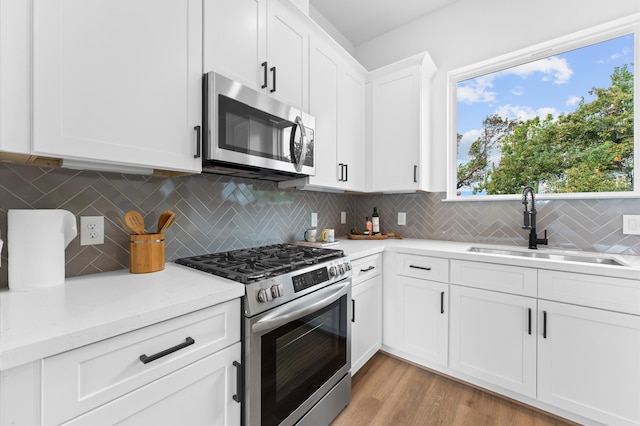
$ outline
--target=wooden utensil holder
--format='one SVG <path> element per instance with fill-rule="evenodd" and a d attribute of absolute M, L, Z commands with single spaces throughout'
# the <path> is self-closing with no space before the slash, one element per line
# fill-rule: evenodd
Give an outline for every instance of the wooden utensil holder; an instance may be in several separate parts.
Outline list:
<path fill-rule="evenodd" d="M 130 273 L 147 273 L 159 271 L 165 268 L 165 234 L 132 234 L 130 237 Z"/>

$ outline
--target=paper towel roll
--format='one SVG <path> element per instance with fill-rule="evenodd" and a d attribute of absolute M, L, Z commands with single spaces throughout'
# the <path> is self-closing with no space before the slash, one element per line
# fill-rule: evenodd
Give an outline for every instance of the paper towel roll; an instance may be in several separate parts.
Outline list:
<path fill-rule="evenodd" d="M 68 245 L 77 235 L 77 228 L 75 216 L 67 210 L 56 209 L 34 210 L 18 210 L 14 209 L 8 211 L 8 226 L 7 237 L 8 259 L 8 284 L 11 291 L 25 291 L 56 286 L 65 283 L 65 249 Z"/>

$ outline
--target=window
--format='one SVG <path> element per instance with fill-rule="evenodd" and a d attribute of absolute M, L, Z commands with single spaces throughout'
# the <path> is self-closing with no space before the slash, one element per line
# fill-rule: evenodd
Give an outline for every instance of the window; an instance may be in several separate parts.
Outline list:
<path fill-rule="evenodd" d="M 640 196 L 640 185 L 633 170 L 640 153 L 638 132 L 634 123 L 638 121 L 638 51 L 638 15 L 489 61 L 449 73 L 449 152 L 448 199 L 491 199 L 499 197 L 512 198 L 514 194 L 520 195 L 524 186 L 532 186 L 537 193 L 549 198 L 570 198 Z"/>

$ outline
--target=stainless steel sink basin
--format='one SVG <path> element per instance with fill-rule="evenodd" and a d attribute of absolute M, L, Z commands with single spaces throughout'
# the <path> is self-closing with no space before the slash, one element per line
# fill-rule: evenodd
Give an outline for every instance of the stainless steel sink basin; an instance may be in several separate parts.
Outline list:
<path fill-rule="evenodd" d="M 503 249 L 480 247 L 472 247 L 467 251 L 470 252 L 503 255 L 547 259 L 562 261 L 578 262 L 594 264 L 620 266 L 628 266 L 623 263 L 613 258 L 596 256 L 585 256 L 532 251 L 526 251 Z"/>

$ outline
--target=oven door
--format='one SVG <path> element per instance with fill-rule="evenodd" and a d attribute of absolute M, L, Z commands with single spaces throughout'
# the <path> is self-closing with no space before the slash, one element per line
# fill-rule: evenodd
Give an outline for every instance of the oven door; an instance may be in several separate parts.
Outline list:
<path fill-rule="evenodd" d="M 351 362 L 350 344 L 351 322 L 351 279 L 346 279 L 257 316 L 246 320 L 246 357 L 247 363 L 245 372 L 247 397 L 245 405 L 246 425 L 293 425 L 326 395 L 349 373 Z M 349 403 L 350 396 L 344 401 L 339 401 L 336 414 Z"/>

